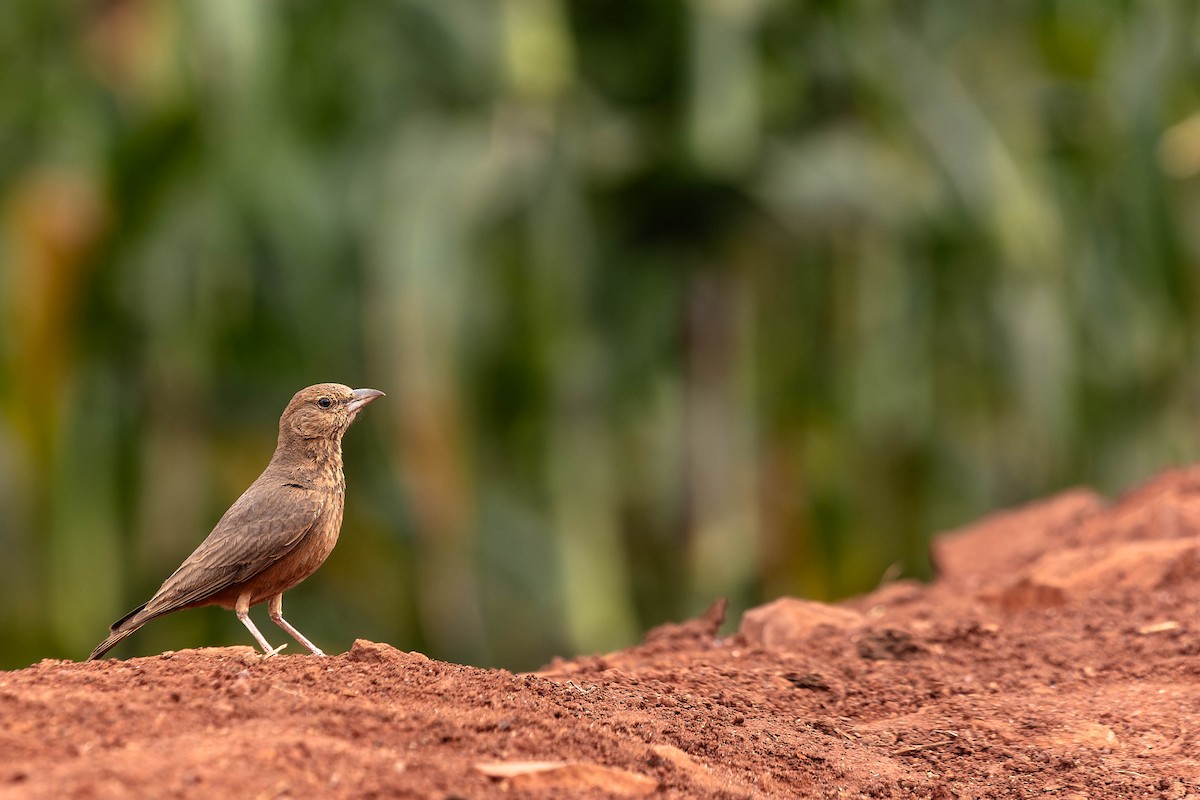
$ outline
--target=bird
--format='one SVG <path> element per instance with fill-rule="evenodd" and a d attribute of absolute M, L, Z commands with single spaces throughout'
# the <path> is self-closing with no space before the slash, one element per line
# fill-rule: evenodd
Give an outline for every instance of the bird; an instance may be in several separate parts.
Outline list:
<path fill-rule="evenodd" d="M 264 471 L 227 511 L 200 545 L 164 582 L 151 599 L 112 624 L 108 637 L 93 650 L 87 661 L 96 660 L 149 621 L 183 609 L 212 605 L 232 610 L 262 648 L 264 660 L 276 654 L 287 644 L 272 648 L 248 615 L 249 608 L 266 601 L 270 619 L 316 656 L 325 654 L 282 617 L 282 594 L 307 578 L 326 560 L 337 542 L 343 516 L 345 488 L 341 447 L 342 437 L 361 409 L 385 394 L 373 388 L 353 389 L 338 383 L 324 383 L 306 387 L 295 394 L 280 417 L 277 448 Z"/>

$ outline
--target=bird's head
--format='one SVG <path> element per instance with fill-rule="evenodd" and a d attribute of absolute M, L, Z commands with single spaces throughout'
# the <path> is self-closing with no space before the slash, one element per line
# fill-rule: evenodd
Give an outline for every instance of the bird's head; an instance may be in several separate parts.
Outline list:
<path fill-rule="evenodd" d="M 379 397 L 385 396 L 383 392 L 370 388 L 354 389 L 341 384 L 327 383 L 310 386 L 296 393 L 284 411 L 280 421 L 281 439 L 293 437 L 306 440 L 320 439 L 339 440 L 362 407 Z"/>

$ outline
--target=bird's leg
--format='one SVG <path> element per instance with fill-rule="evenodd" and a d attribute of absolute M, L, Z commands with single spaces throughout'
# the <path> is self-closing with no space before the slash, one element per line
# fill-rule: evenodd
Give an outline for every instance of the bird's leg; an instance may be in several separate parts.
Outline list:
<path fill-rule="evenodd" d="M 235 607 L 235 613 L 237 617 L 247 628 L 262 648 L 264 652 L 261 659 L 265 660 L 279 653 L 286 646 L 286 642 L 276 648 L 272 648 L 250 618 L 248 613 L 249 607 L 250 593 L 246 592 L 238 597 Z"/>
<path fill-rule="evenodd" d="M 268 605 L 270 619 L 308 649 L 315 655 L 322 656 L 326 655 L 293 626 L 285 620 L 282 614 L 282 592 L 270 598 Z"/>

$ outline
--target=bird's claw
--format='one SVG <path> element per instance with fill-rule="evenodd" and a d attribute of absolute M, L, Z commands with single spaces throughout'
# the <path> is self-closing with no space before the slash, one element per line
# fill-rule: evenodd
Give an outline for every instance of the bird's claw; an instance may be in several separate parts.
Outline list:
<path fill-rule="evenodd" d="M 260 661 L 265 661 L 278 654 L 287 646 L 286 642 L 278 646 L 263 652 L 260 657 Z"/>

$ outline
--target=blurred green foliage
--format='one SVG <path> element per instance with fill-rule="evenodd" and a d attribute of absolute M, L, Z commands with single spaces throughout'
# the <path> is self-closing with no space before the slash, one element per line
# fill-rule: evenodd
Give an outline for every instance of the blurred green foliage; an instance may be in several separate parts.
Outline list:
<path fill-rule="evenodd" d="M 561 655 L 628 645 L 649 625 L 694 614 L 719 594 L 740 608 L 785 593 L 829 599 L 870 588 L 886 574 L 925 575 L 928 536 L 989 511 L 1083 482 L 1112 492 L 1196 453 L 1200 131 L 1196 4 L 1087 2 L 909 3 L 696 0 L 689 2 L 189 0 L 11 0 L 0 28 L 0 321 L 0 667 L 88 653 L 111 621 L 149 596 L 268 461 L 283 404 L 303 385 L 330 380 L 386 390 L 346 437 L 349 496 L 342 542 L 323 570 L 288 596 L 289 619 L 334 653 L 361 636 L 472 663 L 528 668 Z M 232 614 L 207 608 L 153 622 L 117 653 L 143 654 L 206 643 L 248 643 Z"/>

